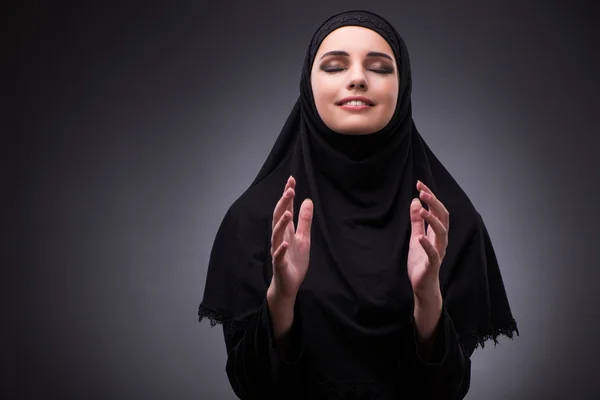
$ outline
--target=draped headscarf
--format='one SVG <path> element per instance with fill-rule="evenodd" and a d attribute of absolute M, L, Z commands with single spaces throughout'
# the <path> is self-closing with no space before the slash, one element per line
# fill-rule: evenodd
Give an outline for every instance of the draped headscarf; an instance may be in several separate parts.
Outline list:
<path fill-rule="evenodd" d="M 382 17 L 367 11 L 354 10 L 334 15 L 318 28 L 308 46 L 300 81 L 300 94 L 272 149 L 254 181 L 228 210 L 219 228 L 211 251 L 203 299 L 199 311 L 200 320 L 207 316 L 212 324 L 223 323 L 226 332 L 242 328 L 264 300 L 272 275 L 270 245 L 273 211 L 290 174 L 297 180 L 293 222 L 297 227 L 299 206 L 304 198 L 311 198 L 314 204 L 309 268 L 296 299 L 297 317 L 302 318 L 304 334 L 315 352 L 325 351 L 330 355 L 351 347 L 371 346 L 369 353 L 356 357 L 379 357 L 393 346 L 399 332 L 407 327 L 414 306 L 412 289 L 407 273 L 407 256 L 411 228 L 409 208 L 411 200 L 417 196 L 416 183 L 419 179 L 428 186 L 450 212 L 450 224 L 448 246 L 440 271 L 440 284 L 445 306 L 463 345 L 471 350 L 502 333 L 511 337 L 518 330 L 510 309 L 499 267 L 489 235 L 482 218 L 460 186 L 436 157 L 420 135 L 412 118 L 411 95 L 412 83 L 409 57 L 406 45 L 394 27 Z M 390 122 L 378 132 L 364 135 L 340 134 L 326 127 L 316 108 L 310 80 L 312 66 L 320 44 L 329 33 L 343 26 L 361 26 L 375 31 L 388 42 L 395 56 L 399 73 L 399 90 L 396 108 Z"/>

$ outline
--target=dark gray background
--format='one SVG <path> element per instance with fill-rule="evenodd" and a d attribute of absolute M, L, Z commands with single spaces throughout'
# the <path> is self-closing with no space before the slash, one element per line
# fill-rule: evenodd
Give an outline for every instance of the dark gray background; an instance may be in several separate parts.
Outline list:
<path fill-rule="evenodd" d="M 263 4 L 248 1 L 188 2 L 160 6 L 120 4 L 114 7 L 40 5 L 7 14 L 16 28 L 9 65 L 16 68 L 8 80 L 15 83 L 16 129 L 6 150 L 18 184 L 14 191 L 19 218 L 11 238 L 18 240 L 3 269 L 2 398 L 87 399 L 234 399 L 224 371 L 226 356 L 220 328 L 198 323 L 196 313 L 202 295 L 210 247 L 223 214 L 255 177 L 297 97 L 302 60 L 312 33 L 326 17 L 343 10 L 366 7 L 389 18 L 406 40 L 412 60 L 414 119 L 426 141 L 467 192 L 487 222 L 522 336 L 475 351 L 469 399 L 589 399 L 600 394 L 599 372 L 598 247 L 600 189 L 598 168 L 600 42 L 593 2 L 439 1 L 330 1 Z"/>

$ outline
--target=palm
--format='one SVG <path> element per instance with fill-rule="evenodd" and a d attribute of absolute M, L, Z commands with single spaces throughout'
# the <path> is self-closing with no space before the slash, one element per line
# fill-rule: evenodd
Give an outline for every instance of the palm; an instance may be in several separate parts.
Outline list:
<path fill-rule="evenodd" d="M 431 292 L 431 289 L 439 288 L 439 269 L 445 254 L 448 242 L 449 214 L 447 209 L 422 182 L 418 182 L 417 188 L 420 192 L 420 196 L 429 206 L 429 210 L 424 209 L 419 199 L 415 199 L 410 206 L 411 233 L 407 261 L 407 272 L 414 291 L 424 293 Z M 427 221 L 428 227 L 424 226 Z"/>
<path fill-rule="evenodd" d="M 289 243 L 289 247 L 284 257 L 285 263 L 288 266 L 283 273 L 282 279 L 289 283 L 290 290 L 297 290 L 304 279 L 307 271 L 309 258 L 310 244 L 307 240 L 296 234 L 296 230 L 293 221 L 290 221 L 287 226 L 284 233 L 284 241 Z"/>
<path fill-rule="evenodd" d="M 306 275 L 309 263 L 310 243 L 310 232 L 312 221 L 313 209 L 312 200 L 306 199 L 301 206 L 298 219 L 298 229 L 294 225 L 293 217 L 294 210 L 293 199 L 295 195 L 294 189 L 295 181 L 291 176 L 286 185 L 284 192 L 275 209 L 273 219 L 273 228 L 271 252 L 273 259 L 273 280 L 279 293 L 284 296 L 294 297 Z"/>
<path fill-rule="evenodd" d="M 423 284 L 427 277 L 427 273 L 430 266 L 429 257 L 415 235 L 412 235 L 409 243 L 409 249 L 407 262 L 408 274 L 410 280 L 413 288 L 420 288 L 424 286 Z M 426 238 L 432 242 L 435 242 L 435 233 L 428 227 L 426 230 Z"/>

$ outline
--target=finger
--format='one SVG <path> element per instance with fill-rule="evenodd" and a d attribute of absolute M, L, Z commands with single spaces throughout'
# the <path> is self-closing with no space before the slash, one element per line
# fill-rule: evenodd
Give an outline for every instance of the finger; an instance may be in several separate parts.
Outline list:
<path fill-rule="evenodd" d="M 440 258 L 438 253 L 434 246 L 428 238 L 424 236 L 420 235 L 418 238 L 419 242 L 425 251 L 429 259 L 429 266 L 439 266 Z"/>
<path fill-rule="evenodd" d="M 420 214 L 420 210 L 422 209 L 422 205 L 418 198 L 414 198 L 410 205 L 411 234 L 413 237 L 417 237 L 420 235 L 425 235 L 425 230 L 424 221 Z"/>
<path fill-rule="evenodd" d="M 429 192 L 427 193 L 433 194 L 432 190 L 426 185 L 421 181 L 419 179 L 417 182 L 417 189 L 419 192 L 424 191 Z"/>
<path fill-rule="evenodd" d="M 297 236 L 302 239 L 306 239 L 310 240 L 310 236 L 313 216 L 314 214 L 314 205 L 311 199 L 307 198 L 303 202 L 300 209 L 298 220 L 298 225 L 296 233 Z"/>
<path fill-rule="evenodd" d="M 289 188 L 295 189 L 295 180 L 291 174 L 286 182 L 286 184 L 282 195 L 282 199 L 284 197 Z M 286 205 L 285 209 L 291 211 L 293 216 L 293 196 L 292 199 L 286 203 Z M 273 224 L 274 224 L 276 220 L 274 215 L 274 219 Z"/>
<path fill-rule="evenodd" d="M 442 223 L 448 230 L 449 227 L 449 213 L 445 207 L 437 197 L 433 193 L 423 190 L 419 194 L 420 199 L 424 201 L 429 207 L 429 209 Z"/>
<path fill-rule="evenodd" d="M 295 193 L 296 181 L 294 177 L 292 176 L 290 176 L 289 180 L 288 178 L 289 186 L 289 187 L 293 189 L 294 191 L 294 195 L 289 202 L 289 204 L 287 208 L 292 214 L 293 217 L 294 213 L 294 203 Z"/>
<path fill-rule="evenodd" d="M 279 272 L 282 269 L 286 267 L 285 255 L 289 246 L 288 242 L 284 242 L 280 244 L 280 245 L 275 251 L 273 255 L 273 264 L 275 271 Z"/>
<path fill-rule="evenodd" d="M 428 211 L 423 208 L 420 211 L 421 217 L 429 224 L 430 228 L 434 230 L 435 236 L 435 247 L 440 255 L 444 253 L 448 242 L 448 232 L 446 228 L 438 218 L 429 211 Z"/>
<path fill-rule="evenodd" d="M 282 194 L 283 194 L 290 188 L 295 188 L 296 183 L 295 179 L 291 174 L 290 176 L 286 182 L 286 184 Z"/>
<path fill-rule="evenodd" d="M 286 211 L 279 220 L 275 226 L 272 233 L 271 242 L 271 248 L 272 250 L 276 249 L 280 246 L 283 241 L 285 230 L 288 224 L 291 219 L 291 214 Z"/>
<path fill-rule="evenodd" d="M 284 193 L 276 205 L 273 214 L 273 220 L 272 222 L 273 230 L 275 225 L 279 220 L 288 207 L 288 204 L 294 195 L 294 191 L 292 188 L 288 188 Z"/>

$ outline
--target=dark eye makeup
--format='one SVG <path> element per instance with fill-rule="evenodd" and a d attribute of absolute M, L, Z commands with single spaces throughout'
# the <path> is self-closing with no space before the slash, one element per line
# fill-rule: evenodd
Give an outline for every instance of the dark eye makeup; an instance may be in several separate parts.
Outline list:
<path fill-rule="evenodd" d="M 384 66 L 380 66 L 372 68 L 367 68 L 367 70 L 378 73 L 383 74 L 391 74 L 395 71 L 392 67 Z M 320 67 L 321 70 L 328 73 L 335 73 L 340 72 L 347 69 L 347 68 L 340 66 L 329 66 L 325 65 Z"/>

